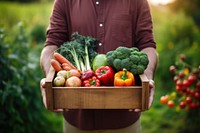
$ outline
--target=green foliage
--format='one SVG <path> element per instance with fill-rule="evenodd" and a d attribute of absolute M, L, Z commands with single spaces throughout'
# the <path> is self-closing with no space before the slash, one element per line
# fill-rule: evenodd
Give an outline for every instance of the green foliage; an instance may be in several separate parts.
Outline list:
<path fill-rule="evenodd" d="M 45 26 L 40 24 L 36 24 L 36 26 L 35 24 L 31 31 L 31 35 L 34 42 L 35 41 L 38 43 L 44 42 L 46 38 L 45 31 L 46 33 L 46 29 Z"/>
<path fill-rule="evenodd" d="M 192 16 L 193 19 L 197 25 L 200 25 L 200 1 L 198 0 L 176 0 L 171 4 L 168 6 L 176 12 L 183 11 L 185 11 L 183 12 L 189 16 Z"/>
<path fill-rule="evenodd" d="M 0 82 L 1 87 L 0 92 L 0 126 L 1 132 L 12 133 L 36 133 L 49 132 L 47 133 L 54 132 L 61 132 L 62 127 L 60 129 L 54 128 L 54 121 L 62 125 L 62 121 L 57 120 L 49 120 L 49 117 L 53 117 L 55 118 L 60 116 L 53 114 L 53 115 L 46 111 L 41 101 L 39 86 L 39 82 L 41 77 L 41 73 L 39 64 L 39 60 L 35 60 L 30 57 L 36 57 L 31 54 L 37 53 L 37 59 L 39 58 L 39 54 L 33 50 L 31 45 L 29 37 L 22 23 L 18 23 L 18 24 L 13 31 L 11 35 L 7 32 L 2 29 L 0 31 L 0 51 L 1 49 L 0 58 L 0 63 L 1 63 L 0 67 L 1 71 Z"/>

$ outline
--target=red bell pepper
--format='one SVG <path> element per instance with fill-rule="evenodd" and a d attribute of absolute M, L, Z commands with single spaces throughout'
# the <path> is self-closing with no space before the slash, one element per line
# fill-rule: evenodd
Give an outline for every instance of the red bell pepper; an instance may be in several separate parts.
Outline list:
<path fill-rule="evenodd" d="M 83 81 L 83 86 L 86 87 L 99 86 L 100 86 L 100 81 L 96 76 L 92 76 L 92 77 L 87 79 Z"/>
<path fill-rule="evenodd" d="M 113 86 L 114 80 L 114 75 L 115 73 L 112 67 L 108 66 L 102 66 L 98 68 L 95 72 L 95 74 L 99 80 L 100 80 L 102 85 L 109 86 Z"/>

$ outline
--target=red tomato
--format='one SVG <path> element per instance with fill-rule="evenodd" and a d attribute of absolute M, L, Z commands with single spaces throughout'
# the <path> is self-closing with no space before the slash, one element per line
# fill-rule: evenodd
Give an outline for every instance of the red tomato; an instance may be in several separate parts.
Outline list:
<path fill-rule="evenodd" d="M 180 108 L 182 109 L 186 107 L 186 104 L 183 100 L 179 105 Z"/>
<path fill-rule="evenodd" d="M 188 87 L 190 84 L 190 82 L 186 79 L 184 79 L 182 83 L 183 86 Z"/>
<path fill-rule="evenodd" d="M 177 93 L 178 92 L 181 91 L 181 87 L 177 85 L 176 88 Z"/>
<path fill-rule="evenodd" d="M 192 98 L 188 96 L 187 98 L 186 96 L 186 100 L 185 100 L 187 104 L 193 103 L 192 102 Z"/>
<path fill-rule="evenodd" d="M 169 100 L 167 103 L 167 104 L 169 108 L 173 108 L 174 106 L 175 105 L 173 100 Z"/>
<path fill-rule="evenodd" d="M 176 83 L 179 78 L 178 76 L 174 76 L 173 81 Z"/>
<path fill-rule="evenodd" d="M 181 80 L 177 80 L 176 83 L 177 86 L 182 86 L 182 81 Z"/>
<path fill-rule="evenodd" d="M 194 95 L 194 96 L 196 99 L 200 99 L 200 93 L 199 92 L 195 92 Z"/>
<path fill-rule="evenodd" d="M 179 78 L 184 78 L 185 75 L 183 71 L 179 72 Z"/>
<path fill-rule="evenodd" d="M 191 85 L 196 79 L 196 77 L 192 75 L 191 74 L 188 78 L 188 81 Z"/>
<path fill-rule="evenodd" d="M 169 69 L 169 70 L 171 73 L 175 73 L 176 69 L 177 68 L 173 65 L 171 65 Z"/>

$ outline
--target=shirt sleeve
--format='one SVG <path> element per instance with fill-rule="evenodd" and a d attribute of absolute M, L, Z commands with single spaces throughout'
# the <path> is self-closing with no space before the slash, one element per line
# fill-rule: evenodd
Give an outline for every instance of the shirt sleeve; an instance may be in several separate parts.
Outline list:
<path fill-rule="evenodd" d="M 156 48 L 156 44 L 154 40 L 153 33 L 152 29 L 153 29 L 151 13 L 150 12 L 149 4 L 148 4 L 147 0 L 138 0 L 138 12 L 137 10 L 138 14 L 136 23 L 136 30 L 135 34 L 136 38 L 135 44 L 136 42 L 136 48 L 137 46 L 140 50 L 145 48 L 148 47 L 152 47 Z"/>
<path fill-rule="evenodd" d="M 52 10 L 50 18 L 50 22 L 49 25 L 47 29 L 46 35 L 46 39 L 45 46 L 50 45 L 55 45 L 59 46 L 68 40 L 67 27 L 66 13 L 66 9 L 64 9 L 66 4 L 64 0 L 55 0 Z"/>

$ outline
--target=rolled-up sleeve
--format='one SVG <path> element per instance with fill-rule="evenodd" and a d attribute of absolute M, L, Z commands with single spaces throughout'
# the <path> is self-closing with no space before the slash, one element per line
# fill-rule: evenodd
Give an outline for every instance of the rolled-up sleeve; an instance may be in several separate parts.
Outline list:
<path fill-rule="evenodd" d="M 154 40 L 153 33 L 152 17 L 151 17 L 149 5 L 147 1 L 148 0 L 139 0 L 138 3 L 138 12 L 137 10 L 138 14 L 137 19 L 136 34 L 135 32 L 136 38 L 136 45 L 140 50 L 145 48 L 148 47 L 152 47 L 156 48 L 156 44 Z"/>
<path fill-rule="evenodd" d="M 51 13 L 49 26 L 48 26 L 46 34 L 46 39 L 45 46 L 50 45 L 55 45 L 59 46 L 68 40 L 69 36 L 68 38 L 67 30 L 68 32 L 67 26 L 66 13 L 64 8 L 66 8 L 66 4 L 64 0 L 55 0 L 53 8 Z"/>

